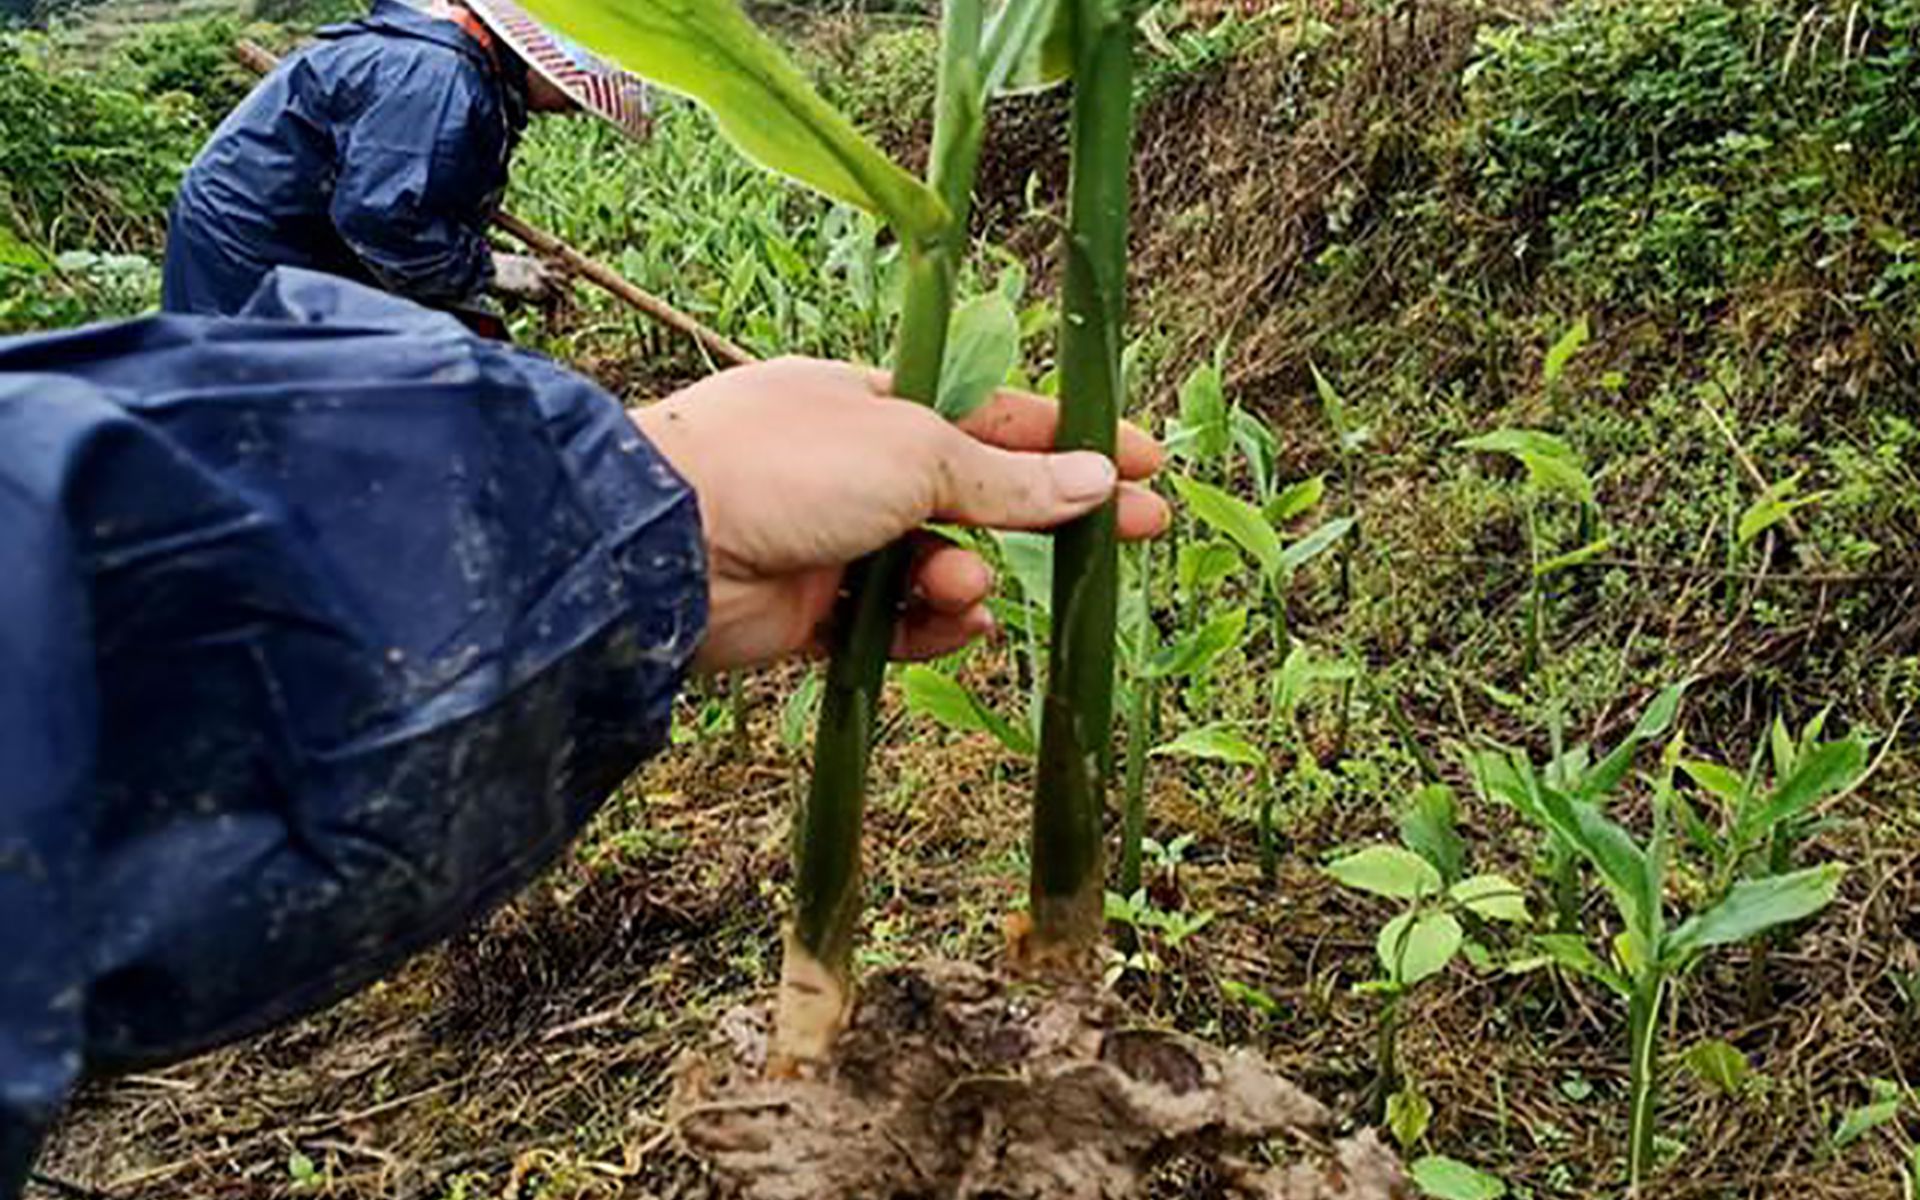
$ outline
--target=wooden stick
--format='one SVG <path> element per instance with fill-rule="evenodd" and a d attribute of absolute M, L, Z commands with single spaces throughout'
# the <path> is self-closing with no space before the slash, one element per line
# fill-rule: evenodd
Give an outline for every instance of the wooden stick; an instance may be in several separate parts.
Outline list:
<path fill-rule="evenodd" d="M 538 254 L 558 262 L 571 274 L 589 281 L 650 318 L 691 338 L 710 355 L 729 366 L 743 365 L 757 361 L 750 352 L 665 301 L 641 289 L 604 264 L 581 253 L 556 236 L 546 232 L 503 210 L 494 215 L 493 224 Z M 266 74 L 279 64 L 277 56 L 253 41 L 241 40 L 235 44 L 234 53 L 241 65 L 258 74 Z"/>
<path fill-rule="evenodd" d="M 1772 491 L 1772 486 L 1735 434 L 1731 427 L 1702 389 L 1695 388 L 1696 400 L 1715 426 L 1744 470 L 1763 496 Z M 1805 534 L 1790 512 L 1783 516 L 1783 523 L 1798 542 L 1805 542 Z M 1731 407 L 1734 399 L 1717 377 L 1710 382 Z"/>
<path fill-rule="evenodd" d="M 538 253 L 559 262 L 572 273 L 591 282 L 658 322 L 685 334 L 727 365 L 743 365 L 757 361 L 750 352 L 660 299 L 641 289 L 605 265 L 579 252 L 555 236 L 539 229 L 502 210 L 494 216 L 494 224 Z"/>

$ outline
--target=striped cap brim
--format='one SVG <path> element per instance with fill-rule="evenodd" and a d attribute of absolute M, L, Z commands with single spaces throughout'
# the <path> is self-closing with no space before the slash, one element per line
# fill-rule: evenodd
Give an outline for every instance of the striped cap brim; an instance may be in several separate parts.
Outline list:
<path fill-rule="evenodd" d="M 640 78 L 609 63 L 547 29 L 512 0 L 464 0 L 477 16 L 534 70 L 584 108 L 612 124 L 634 139 L 643 139 L 650 130 L 651 100 L 647 86 Z"/>

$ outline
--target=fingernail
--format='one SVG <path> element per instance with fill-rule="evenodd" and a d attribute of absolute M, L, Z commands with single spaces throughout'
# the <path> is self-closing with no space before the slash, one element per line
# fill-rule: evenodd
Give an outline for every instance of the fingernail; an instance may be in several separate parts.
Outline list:
<path fill-rule="evenodd" d="M 1110 496 L 1117 485 L 1117 473 L 1114 464 L 1104 456 L 1090 452 L 1076 452 L 1051 456 L 1050 464 L 1057 488 L 1062 497 L 1074 503 Z"/>

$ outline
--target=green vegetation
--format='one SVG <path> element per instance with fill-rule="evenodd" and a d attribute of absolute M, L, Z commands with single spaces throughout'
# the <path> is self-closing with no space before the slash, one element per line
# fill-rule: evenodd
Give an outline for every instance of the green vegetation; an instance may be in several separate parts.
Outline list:
<path fill-rule="evenodd" d="M 1096 759 L 1074 811 L 1108 855 L 1106 981 L 1148 1021 L 1267 1051 L 1348 1121 L 1385 1123 L 1427 1196 L 1908 1195 L 1915 1181 L 1916 887 L 1920 623 L 1920 6 L 1909 0 L 1797 8 L 1774 0 L 1583 0 L 1524 18 L 1453 3 L 1361 12 L 1159 4 L 1138 25 L 1128 327 L 1073 368 L 1053 333 L 1088 301 L 1061 284 L 1076 123 L 1059 96 L 1012 96 L 990 109 L 972 229 L 945 228 L 960 341 L 998 348 L 971 378 L 1009 377 L 1078 402 L 1087 373 L 1170 446 L 1176 529 L 1113 566 L 1114 713 L 1079 732 Z M 676 752 L 621 796 L 569 865 L 489 931 L 303 1032 L 335 1055 L 358 1055 L 399 1029 L 435 1048 L 342 1083 L 319 1066 L 273 1081 L 295 1121 L 446 1087 L 368 1142 L 441 1171 L 443 1194 L 600 1196 L 613 1169 L 636 1194 L 684 1195 L 694 1170 L 627 1122 L 658 1117 L 665 1063 L 778 969 L 780 920 L 811 891 L 787 853 L 813 725 L 843 667 L 791 670 L 750 687 L 752 722 L 719 693 L 689 698 Z M 865 869 L 836 876 L 857 965 L 994 955 L 1049 855 L 1026 842 L 1064 596 L 1093 577 L 1042 536 L 946 532 L 994 560 L 1001 638 L 956 657 L 863 680 Z M 894 359 L 919 242 L 874 214 L 786 184 L 735 154 L 693 104 L 670 100 L 645 146 L 588 122 L 543 122 L 519 154 L 512 207 L 755 350 Z M 170 178 L 228 96 L 198 35 L 176 30 L 107 71 L 79 70 L 41 39 L 2 48 L 0 322 L 64 324 L 145 305 Z M 783 34 L 821 94 L 899 163 L 928 163 L 944 43 L 932 25 L 899 15 L 782 12 Z M 259 1062 L 239 1053 L 208 1066 L 161 1126 L 103 1102 L 82 1114 L 65 1162 L 98 1184 L 163 1161 L 184 1193 L 223 1186 L 211 1155 Z M 555 311 L 516 313 L 516 334 L 641 399 L 709 367 L 584 287 Z M 346 1192 L 366 1162 L 303 1139 L 300 1179 Z M 222 1150 L 261 1179 L 287 1177 L 291 1142 Z M 1158 1195 L 1199 1195 L 1171 1169 Z"/>

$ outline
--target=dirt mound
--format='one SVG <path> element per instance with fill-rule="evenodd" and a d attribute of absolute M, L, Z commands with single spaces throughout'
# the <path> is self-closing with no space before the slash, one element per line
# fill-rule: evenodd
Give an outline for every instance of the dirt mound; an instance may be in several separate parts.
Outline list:
<path fill-rule="evenodd" d="M 1222 1050 L 1180 1034 L 1130 1027 L 1120 1005 L 1104 993 L 1034 991 L 972 966 L 946 964 L 887 972 L 869 982 L 832 1062 L 815 1078 L 764 1080 L 768 1007 L 738 1009 L 722 1022 L 709 1046 L 684 1058 L 671 1114 L 687 1147 L 709 1163 L 730 1193 L 751 1200 L 877 1200 L 882 1197 L 969 1200 L 1117 1200 L 1146 1194 L 1158 1169 L 1204 1163 L 1237 1195 L 1275 1200 L 1393 1200 L 1411 1194 L 1393 1157 L 1369 1134 L 1334 1142 L 1326 1110 L 1252 1052 Z"/>

